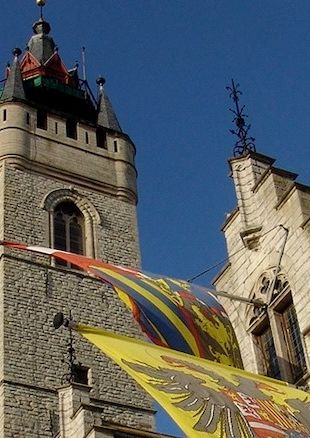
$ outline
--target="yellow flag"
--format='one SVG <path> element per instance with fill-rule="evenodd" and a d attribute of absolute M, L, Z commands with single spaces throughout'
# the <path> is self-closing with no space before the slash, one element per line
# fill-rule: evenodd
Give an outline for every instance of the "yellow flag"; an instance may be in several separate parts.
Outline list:
<path fill-rule="evenodd" d="M 152 345 L 145 342 L 107 332 L 105 330 L 78 324 L 76 330 L 111 358 L 140 384 L 169 414 L 188 437 L 199 438 L 207 437 L 260 438 L 297 438 L 310 437 L 310 394 L 290 386 L 283 382 L 206 360 L 165 348 Z"/>

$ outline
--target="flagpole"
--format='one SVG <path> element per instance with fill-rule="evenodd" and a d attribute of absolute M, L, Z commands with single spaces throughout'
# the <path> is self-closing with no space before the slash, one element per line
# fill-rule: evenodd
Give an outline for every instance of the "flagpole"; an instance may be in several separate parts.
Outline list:
<path fill-rule="evenodd" d="M 221 296 L 227 298 L 231 300 L 235 300 L 241 302 L 247 303 L 253 305 L 257 307 L 262 307 L 262 308 L 267 306 L 267 304 L 258 299 L 251 299 L 247 298 L 237 295 L 233 295 L 228 293 L 224 291 L 210 290 L 210 294 L 211 293 L 217 296 Z"/>

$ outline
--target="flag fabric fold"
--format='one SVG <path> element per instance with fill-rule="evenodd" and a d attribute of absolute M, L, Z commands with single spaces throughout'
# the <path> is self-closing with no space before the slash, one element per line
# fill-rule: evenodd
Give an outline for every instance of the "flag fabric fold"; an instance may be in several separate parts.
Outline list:
<path fill-rule="evenodd" d="M 142 386 L 167 412 L 188 437 L 193 438 L 207 437 L 224 438 L 305 438 L 310 436 L 310 394 L 273 379 L 248 372 L 140 341 L 110 333 L 104 330 L 83 325 L 77 325 L 76 330 L 113 360 Z"/>
<path fill-rule="evenodd" d="M 152 274 L 138 270 L 114 265 L 76 254 L 48 248 L 27 246 L 10 242 L 2 242 L 8 247 L 22 249 L 52 256 L 56 259 L 67 262 L 80 268 L 113 287 L 120 297 L 132 311 L 134 317 L 150 340 L 156 344 L 221 363 L 242 368 L 242 362 L 237 340 L 231 323 L 223 307 L 209 289 L 180 280 Z"/>

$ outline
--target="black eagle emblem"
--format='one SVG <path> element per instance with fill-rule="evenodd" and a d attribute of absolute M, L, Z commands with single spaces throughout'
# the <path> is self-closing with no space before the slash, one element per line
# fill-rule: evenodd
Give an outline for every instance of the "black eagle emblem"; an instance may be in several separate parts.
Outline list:
<path fill-rule="evenodd" d="M 193 363 L 167 356 L 160 356 L 167 364 L 174 365 L 175 369 L 162 366 L 154 367 L 145 363 L 128 361 L 123 359 L 123 363 L 135 371 L 149 377 L 148 383 L 158 390 L 173 395 L 172 400 L 173 405 L 186 412 L 194 412 L 195 423 L 193 429 L 198 432 L 206 432 L 212 434 L 219 430 L 221 437 L 240 438 L 253 438 L 258 437 L 250 426 L 245 416 L 240 410 L 236 401 L 239 394 L 243 394 L 252 399 L 272 403 L 272 396 L 267 395 L 259 389 L 259 384 L 253 380 L 240 376 L 233 376 L 237 383 L 233 384 L 218 374 Z M 291 409 L 281 409 L 282 418 L 287 422 L 295 427 L 291 432 L 284 429 L 279 429 L 279 436 L 296 437 L 310 437 L 310 416 L 309 405 L 299 400 L 285 400 Z M 208 386 L 207 382 L 214 383 L 218 390 Z M 189 371 L 193 371 L 202 375 L 200 378 Z M 301 431 L 295 434 L 294 430 Z"/>

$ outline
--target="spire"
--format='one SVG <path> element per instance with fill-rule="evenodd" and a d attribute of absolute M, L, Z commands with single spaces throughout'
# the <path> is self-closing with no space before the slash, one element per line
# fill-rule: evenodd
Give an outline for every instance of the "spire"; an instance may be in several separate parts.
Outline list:
<path fill-rule="evenodd" d="M 36 22 L 34 23 L 33 28 L 34 34 L 31 38 L 29 42 L 27 47 L 29 51 L 37 60 L 40 64 L 44 64 L 55 52 L 56 46 L 53 39 L 48 35 L 51 29 L 49 23 L 42 18 L 41 18 Z"/>
<path fill-rule="evenodd" d="M 96 81 L 99 87 L 98 115 L 97 124 L 105 128 L 111 129 L 117 131 L 122 132 L 121 128 L 115 113 L 113 109 L 110 101 L 104 90 L 105 78 L 99 77 Z"/>
<path fill-rule="evenodd" d="M 19 61 L 18 58 L 22 52 L 18 47 L 13 50 L 14 59 L 11 67 L 10 68 L 9 74 L 4 87 L 3 93 L 0 100 L 15 99 L 13 98 L 20 99 L 25 99 L 25 93 L 21 74 Z"/>
<path fill-rule="evenodd" d="M 56 49 L 56 46 L 52 37 L 49 36 L 51 28 L 48 22 L 44 20 L 43 15 L 43 8 L 45 5 L 45 0 L 36 0 L 37 5 L 39 6 L 41 10 L 40 19 L 34 23 L 33 28 L 34 35 L 30 39 L 27 47 L 29 51 L 36 59 L 40 64 L 44 64 L 54 53 Z"/>

